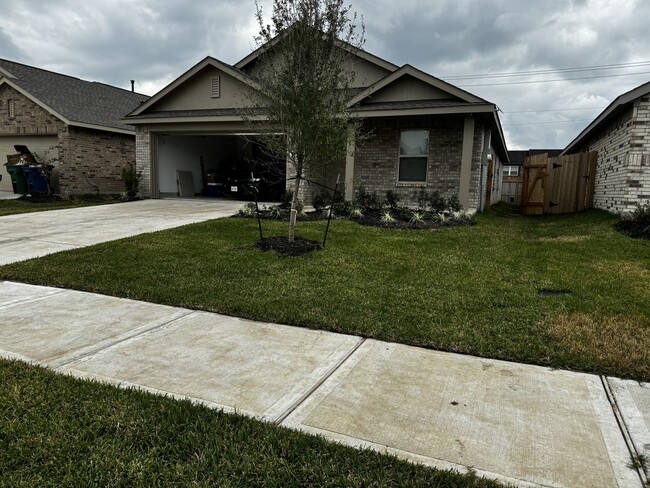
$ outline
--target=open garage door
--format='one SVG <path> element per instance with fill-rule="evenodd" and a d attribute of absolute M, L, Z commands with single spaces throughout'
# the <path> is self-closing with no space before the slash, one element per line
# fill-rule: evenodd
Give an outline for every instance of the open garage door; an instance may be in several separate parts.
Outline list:
<path fill-rule="evenodd" d="M 2 176 L 0 183 L 0 191 L 13 191 L 11 179 L 4 165 L 7 161 L 6 156 L 17 153 L 13 145 L 26 145 L 30 151 L 38 157 L 43 155 L 47 151 L 58 143 L 57 136 L 47 135 L 49 136 L 13 135 L 11 136 L 0 136 L 0 173 Z M 59 153 L 54 153 L 55 149 L 47 155 L 51 158 L 57 157 Z"/>
<path fill-rule="evenodd" d="M 159 134 L 157 138 L 158 142 L 157 159 L 158 190 L 160 196 L 196 195 L 235 198 L 245 200 L 252 200 L 253 196 L 245 183 L 253 172 L 256 178 L 261 177 L 259 199 L 266 201 L 279 201 L 285 191 L 286 179 L 286 162 L 272 159 L 264 149 L 263 138 L 249 135 L 199 135 Z"/>

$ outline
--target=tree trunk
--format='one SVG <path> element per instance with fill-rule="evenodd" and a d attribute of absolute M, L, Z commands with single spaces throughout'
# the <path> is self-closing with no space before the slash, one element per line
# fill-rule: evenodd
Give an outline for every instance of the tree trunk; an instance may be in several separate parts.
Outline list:
<path fill-rule="evenodd" d="M 298 173 L 295 178 L 295 181 L 291 206 L 290 216 L 289 223 L 289 233 L 288 238 L 289 242 L 293 242 L 295 235 L 295 228 L 297 215 L 297 211 L 298 197 L 300 186 L 301 181 L 301 177 Z"/>

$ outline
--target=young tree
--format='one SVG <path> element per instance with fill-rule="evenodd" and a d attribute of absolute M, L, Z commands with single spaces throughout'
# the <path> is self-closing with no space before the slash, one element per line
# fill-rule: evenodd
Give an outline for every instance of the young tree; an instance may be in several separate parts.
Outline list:
<path fill-rule="evenodd" d="M 302 181 L 327 165 L 345 158 L 348 141 L 357 136 L 360 126 L 358 120 L 351 118 L 346 103 L 354 76 L 352 61 L 353 53 L 364 44 L 363 24 L 358 32 L 356 14 L 351 14 L 351 6 L 345 7 L 342 0 L 274 0 L 270 25 L 265 23 L 261 6 L 256 1 L 256 16 L 260 30 L 255 39 L 261 50 L 254 73 L 259 89 L 256 104 L 264 109 L 264 120 L 255 119 L 255 127 L 261 133 L 272 134 L 283 133 L 285 137 L 267 137 L 266 142 L 267 149 L 278 158 L 286 158 L 288 175 L 294 178 L 289 227 L 289 242 L 294 241 L 297 207 Z"/>

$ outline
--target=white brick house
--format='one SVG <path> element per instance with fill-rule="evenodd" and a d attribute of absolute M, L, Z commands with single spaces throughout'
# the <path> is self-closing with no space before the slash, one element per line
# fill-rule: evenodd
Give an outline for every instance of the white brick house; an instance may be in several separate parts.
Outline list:
<path fill-rule="evenodd" d="M 594 198 L 594 207 L 620 214 L 630 213 L 640 204 L 650 202 L 650 81 L 615 99 L 603 112 L 564 149 L 563 155 L 586 151 L 598 151 L 597 171 Z"/>

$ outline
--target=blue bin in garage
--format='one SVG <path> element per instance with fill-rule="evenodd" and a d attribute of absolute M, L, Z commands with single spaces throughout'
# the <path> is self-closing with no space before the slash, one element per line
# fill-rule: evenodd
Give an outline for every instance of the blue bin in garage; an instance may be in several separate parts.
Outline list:
<path fill-rule="evenodd" d="M 24 166 L 22 168 L 23 174 L 27 182 L 27 193 L 42 193 L 47 192 L 47 184 L 45 179 L 38 168 L 39 167 L 33 166 Z"/>

